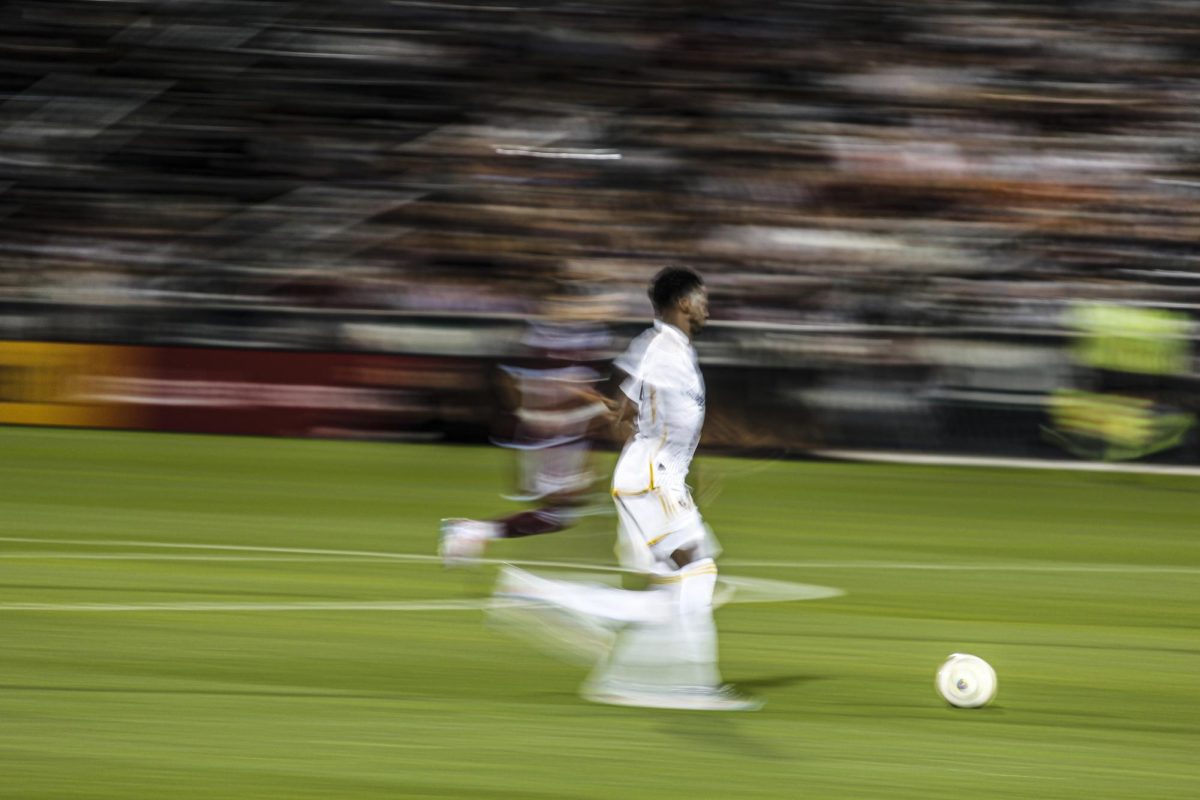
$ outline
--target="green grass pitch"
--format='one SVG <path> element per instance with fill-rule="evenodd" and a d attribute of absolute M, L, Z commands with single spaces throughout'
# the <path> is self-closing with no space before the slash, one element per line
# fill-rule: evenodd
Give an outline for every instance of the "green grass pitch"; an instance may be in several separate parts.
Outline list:
<path fill-rule="evenodd" d="M 495 568 L 447 572 L 435 561 L 391 559 L 369 553 L 432 554 L 440 517 L 487 515 L 515 507 L 502 499 L 507 454 L 497 449 L 9 428 L 0 435 L 0 798 L 26 800 L 77 798 L 322 798 L 689 798 L 1196 798 L 1200 784 L 1200 479 L 1060 472 L 700 459 L 698 481 L 722 488 L 704 510 L 725 546 L 726 574 L 839 587 L 846 595 L 831 600 L 727 605 L 717 613 L 725 676 L 768 702 L 753 715 L 657 711 L 591 706 L 575 696 L 584 669 L 553 660 L 486 626 L 480 610 L 419 608 L 484 596 Z M 952 710 L 935 695 L 932 678 L 941 660 L 954 650 L 976 653 L 995 665 L 1001 686 L 996 704 L 981 710 Z M 611 559 L 613 517 L 599 516 L 560 536 L 497 543 L 495 557 L 538 560 Z"/>

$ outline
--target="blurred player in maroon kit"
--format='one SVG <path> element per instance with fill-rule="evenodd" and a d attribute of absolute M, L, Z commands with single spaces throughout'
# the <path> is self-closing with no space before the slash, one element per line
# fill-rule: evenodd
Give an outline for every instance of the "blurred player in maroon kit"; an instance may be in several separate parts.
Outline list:
<path fill-rule="evenodd" d="M 512 410 L 513 432 L 507 440 L 495 442 L 516 452 L 518 499 L 537 506 L 492 520 L 446 519 L 442 524 L 439 552 L 448 566 L 481 557 L 490 539 L 513 538 L 557 532 L 571 526 L 591 503 L 597 475 L 591 470 L 591 439 L 611 417 L 611 403 L 598 389 L 608 376 L 601 368 L 611 339 L 605 326 L 591 319 L 589 298 L 559 294 L 548 300 L 546 316 L 531 322 L 521 342 L 529 355 L 527 364 L 502 366 L 501 385 L 505 403 Z"/>

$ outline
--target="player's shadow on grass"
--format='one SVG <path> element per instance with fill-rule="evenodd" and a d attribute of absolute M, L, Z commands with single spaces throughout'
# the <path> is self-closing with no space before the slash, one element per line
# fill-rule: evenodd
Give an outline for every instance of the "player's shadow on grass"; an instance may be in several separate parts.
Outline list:
<path fill-rule="evenodd" d="M 689 741 L 695 746 L 724 753 L 734 753 L 743 757 L 773 760 L 793 759 L 794 755 L 777 748 L 771 738 L 748 735 L 741 730 L 753 719 L 754 714 L 682 711 L 671 712 L 660 729 L 662 733 Z M 754 695 L 763 690 L 792 686 L 829 679 L 825 676 L 790 674 L 735 681 L 734 686 L 741 691 Z M 770 700 L 767 696 L 767 708 L 769 713 Z"/>
<path fill-rule="evenodd" d="M 658 731 L 665 735 L 685 741 L 690 750 L 695 750 L 736 755 L 743 758 L 782 760 L 790 756 L 777 747 L 771 738 L 748 735 L 741 730 L 748 721 L 745 714 L 734 712 L 668 711 L 661 713 L 665 715 Z"/>

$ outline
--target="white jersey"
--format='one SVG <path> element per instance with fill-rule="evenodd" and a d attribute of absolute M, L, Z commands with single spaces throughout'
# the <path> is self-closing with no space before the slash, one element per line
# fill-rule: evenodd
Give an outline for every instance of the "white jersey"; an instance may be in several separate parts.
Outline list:
<path fill-rule="evenodd" d="M 705 413 L 705 386 L 695 351 L 686 335 L 674 326 L 656 320 L 654 327 L 638 337 L 615 363 L 629 376 L 621 388 L 638 408 L 635 434 L 625 447 L 614 472 L 613 489 L 616 494 L 638 494 L 658 488 L 683 489 L 694 452 L 699 444 Z"/>

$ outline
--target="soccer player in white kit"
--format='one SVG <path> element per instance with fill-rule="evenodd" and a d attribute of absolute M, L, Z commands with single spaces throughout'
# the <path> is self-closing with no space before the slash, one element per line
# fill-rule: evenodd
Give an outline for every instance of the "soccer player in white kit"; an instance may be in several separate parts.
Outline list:
<path fill-rule="evenodd" d="M 711 559 L 717 554 L 715 543 L 692 500 L 686 480 L 693 455 L 699 443 L 705 415 L 705 386 L 691 338 L 702 329 L 708 318 L 707 294 L 699 275 L 687 268 L 668 268 L 658 273 L 649 290 L 656 314 L 655 326 L 638 337 L 615 363 L 628 376 L 621 386 L 624 397 L 620 414 L 623 419 L 635 414 L 635 426 L 614 471 L 612 491 L 620 519 L 618 551 L 622 565 L 652 573 Z"/>
<path fill-rule="evenodd" d="M 705 413 L 705 385 L 691 341 L 708 320 L 707 291 L 700 276 L 689 268 L 669 267 L 657 273 L 648 291 L 656 312 L 655 326 L 637 338 L 615 364 L 626 373 L 619 422 L 634 421 L 634 430 L 615 467 L 612 490 L 619 517 L 617 553 L 623 567 L 649 576 L 651 588 L 643 592 L 547 579 L 510 567 L 503 571 L 498 594 L 539 600 L 583 617 L 607 621 L 617 631 L 611 647 L 597 665 L 582 692 L 588 700 L 624 705 L 715 710 L 751 710 L 762 704 L 740 696 L 721 683 L 717 663 L 717 635 L 712 613 L 719 546 L 694 504 L 686 479 L 701 434 Z"/>

